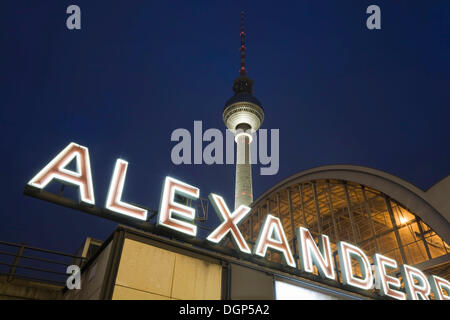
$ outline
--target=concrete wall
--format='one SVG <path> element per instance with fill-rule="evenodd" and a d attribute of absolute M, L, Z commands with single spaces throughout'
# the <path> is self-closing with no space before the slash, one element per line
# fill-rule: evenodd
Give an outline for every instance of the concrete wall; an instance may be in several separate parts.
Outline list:
<path fill-rule="evenodd" d="M 443 215 L 450 224 L 450 176 L 448 176 L 443 179 L 430 188 L 426 193 L 426 196 L 429 202 L 433 204 Z"/>
<path fill-rule="evenodd" d="M 266 273 L 234 264 L 230 264 L 231 269 L 230 300 L 274 300 L 274 289 L 273 276 Z"/>
<path fill-rule="evenodd" d="M 43 283 L 17 278 L 12 279 L 9 283 L 6 276 L 0 276 L 0 300 L 57 300 L 62 298 L 62 291 L 63 287 L 50 284 Z"/>
<path fill-rule="evenodd" d="M 124 300 L 135 299 L 150 300 L 187 299 L 198 300 L 205 299 L 216 300 L 221 299 L 222 268 L 220 264 L 189 256 L 130 239 L 125 239 L 113 293 L 113 300 L 120 299 Z"/>
<path fill-rule="evenodd" d="M 100 295 L 102 287 L 104 283 L 104 278 L 111 249 L 112 245 L 111 241 L 106 247 L 92 263 L 89 267 L 82 271 L 81 280 L 81 289 L 77 290 L 67 290 L 64 295 L 64 300 L 95 300 L 100 299 Z"/>

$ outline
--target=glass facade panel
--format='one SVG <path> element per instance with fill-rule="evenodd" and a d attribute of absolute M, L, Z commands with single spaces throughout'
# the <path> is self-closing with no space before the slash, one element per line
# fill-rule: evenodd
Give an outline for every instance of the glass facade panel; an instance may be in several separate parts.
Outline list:
<path fill-rule="evenodd" d="M 398 231 L 400 236 L 402 240 L 402 244 L 405 245 L 418 241 L 420 239 L 420 235 L 419 230 L 416 223 L 415 222 L 403 227 L 400 227 Z"/>
<path fill-rule="evenodd" d="M 373 210 L 372 215 L 372 219 L 374 223 L 375 233 L 378 234 L 393 229 L 393 227 L 386 204 L 386 202 L 384 198 L 378 195 L 372 195 L 369 201 Z"/>
<path fill-rule="evenodd" d="M 409 264 L 415 264 L 420 263 L 428 259 L 423 241 L 417 241 L 404 246 L 404 248 Z"/>
<path fill-rule="evenodd" d="M 406 224 L 410 222 L 415 220 L 415 216 L 405 209 L 396 203 L 391 201 L 395 220 L 397 226 L 405 225 Z"/>
<path fill-rule="evenodd" d="M 448 253 L 448 247 L 436 233 L 432 232 L 431 231 L 430 236 L 426 237 L 425 237 L 428 247 L 429 247 L 432 258 L 435 258 L 443 255 L 447 253 Z"/>

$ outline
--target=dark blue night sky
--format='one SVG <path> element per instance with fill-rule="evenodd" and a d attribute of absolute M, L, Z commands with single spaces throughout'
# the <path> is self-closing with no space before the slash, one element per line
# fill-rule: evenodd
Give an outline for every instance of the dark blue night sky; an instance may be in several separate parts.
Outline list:
<path fill-rule="evenodd" d="M 260 176 L 254 167 L 254 194 L 255 198 L 280 180 L 305 169 L 328 164 L 351 164 L 367 166 L 386 171 L 426 189 L 450 173 L 449 119 L 450 97 L 450 0 L 418 1 L 349 1 L 301 0 L 289 2 L 271 1 L 35 1 L 8 1 L 2 3 L 0 25 L 1 44 L 0 57 L 2 181 L 0 189 L 3 207 L 1 213 L 0 240 L 16 242 L 73 253 L 87 235 L 104 240 L 114 229 L 115 223 L 22 195 L 24 186 L 34 175 L 71 141 L 89 147 L 97 202 L 102 208 L 115 161 L 119 157 L 130 162 L 123 199 L 153 208 L 158 207 L 163 178 L 170 175 L 200 188 L 203 198 L 211 191 L 224 196 L 229 206 L 233 207 L 234 165 L 175 165 L 171 163 L 170 152 L 175 143 L 170 141 L 171 132 L 178 127 L 193 131 L 193 120 L 203 120 L 203 128 L 225 128 L 221 117 L 225 101 L 231 97 L 233 80 L 238 76 L 240 11 L 246 11 L 247 63 L 249 75 L 255 82 L 255 96 L 263 103 L 266 118 L 262 128 L 280 128 L 280 172 L 273 176 Z M 72 3 L 81 7 L 83 29 L 70 31 L 66 27 L 66 9 Z M 380 5 L 382 30 L 366 29 L 366 8 L 372 4 Z"/>

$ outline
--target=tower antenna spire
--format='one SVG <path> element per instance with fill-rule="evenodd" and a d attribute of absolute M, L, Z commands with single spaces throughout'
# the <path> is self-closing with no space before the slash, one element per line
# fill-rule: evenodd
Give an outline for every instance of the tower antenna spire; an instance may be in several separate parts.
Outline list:
<path fill-rule="evenodd" d="M 245 42 L 245 38 L 244 19 L 244 11 L 241 11 L 241 30 L 240 28 L 241 45 L 240 50 L 241 54 L 240 75 L 242 76 L 246 76 L 245 56 L 245 49 L 246 51 Z"/>

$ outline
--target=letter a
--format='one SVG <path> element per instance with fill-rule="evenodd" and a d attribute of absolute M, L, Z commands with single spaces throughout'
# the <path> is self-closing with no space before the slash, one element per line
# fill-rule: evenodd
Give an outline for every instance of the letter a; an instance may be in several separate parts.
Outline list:
<path fill-rule="evenodd" d="M 381 29 L 381 11 L 379 6 L 375 5 L 371 5 L 367 8 L 366 13 L 368 14 L 373 13 L 372 15 L 367 18 L 366 25 L 369 30 L 377 29 Z"/>
<path fill-rule="evenodd" d="M 270 214 L 268 214 L 261 229 L 254 248 L 254 254 L 259 255 L 257 256 L 265 257 L 268 248 L 273 249 L 282 253 L 284 258 L 284 262 L 288 265 L 294 268 L 296 267 L 296 263 L 292 254 L 285 234 L 281 223 L 280 219 Z"/>
<path fill-rule="evenodd" d="M 91 205 L 95 204 L 94 194 L 88 148 L 85 147 L 72 142 L 49 163 L 34 177 L 28 182 L 28 184 L 39 189 L 43 189 L 54 179 L 58 180 L 61 182 L 78 186 L 79 188 L 80 201 Z M 69 170 L 65 168 L 73 159 L 76 159 L 77 167 L 76 171 Z"/>
<path fill-rule="evenodd" d="M 77 29 L 77 30 L 81 29 L 81 11 L 79 6 L 75 5 L 69 5 L 71 6 L 67 7 L 66 13 L 71 15 L 67 18 L 66 23 L 67 28 L 70 30 Z"/>

